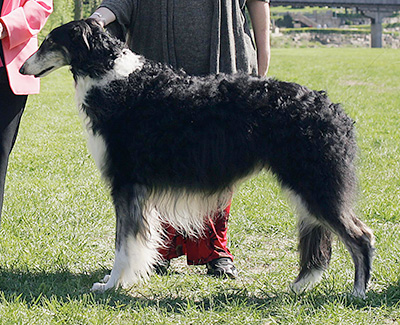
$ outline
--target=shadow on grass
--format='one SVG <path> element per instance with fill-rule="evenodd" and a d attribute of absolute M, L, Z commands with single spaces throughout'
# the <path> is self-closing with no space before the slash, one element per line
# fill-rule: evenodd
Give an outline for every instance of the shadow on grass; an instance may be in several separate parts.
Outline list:
<path fill-rule="evenodd" d="M 100 303 L 104 303 L 113 306 L 124 306 L 140 304 L 142 307 L 151 306 L 161 307 L 171 312 L 176 312 L 188 304 L 188 299 L 183 295 L 180 297 L 174 297 L 167 288 L 161 289 L 150 297 L 146 295 L 140 296 L 140 293 L 133 295 L 128 291 L 120 289 L 103 293 L 90 294 L 90 289 L 93 283 L 104 277 L 108 273 L 105 269 L 100 269 L 95 272 L 86 274 L 76 274 L 69 271 L 62 271 L 53 273 L 49 272 L 35 272 L 16 270 L 10 270 L 0 269 L 0 290 L 1 298 L 10 302 L 16 300 L 25 302 L 29 305 L 38 304 L 40 299 L 44 298 L 48 300 L 55 298 L 60 302 L 81 301 L 86 296 L 93 296 L 91 300 Z M 211 298 L 208 293 L 200 294 L 196 300 L 195 305 L 200 304 L 206 309 L 208 305 L 225 304 L 233 300 L 239 300 L 240 303 L 247 302 L 253 305 L 264 305 L 265 301 L 260 298 L 250 297 L 247 293 L 241 292 L 237 293 L 236 290 L 226 293 L 221 287 L 221 291 Z"/>
<path fill-rule="evenodd" d="M 0 269 L 0 290 L 3 292 L 5 296 L 20 295 L 28 302 L 40 296 L 45 297 L 57 296 L 58 297 L 75 297 L 89 292 L 89 285 L 93 279 L 100 279 L 105 274 L 105 270 L 99 270 L 93 273 L 83 274 L 76 274 L 69 271 L 61 271 L 52 273 L 44 271 L 39 271 L 35 272 L 22 270 L 18 270 Z"/>
<path fill-rule="evenodd" d="M 183 296 L 170 295 L 168 288 L 150 296 L 133 296 L 128 291 L 122 290 L 113 291 L 100 294 L 91 294 L 90 289 L 92 284 L 103 277 L 106 271 L 101 269 L 89 274 L 77 274 L 67 271 L 62 271 L 53 273 L 45 272 L 34 272 L 15 270 L 8 270 L 0 269 L 0 298 L 8 302 L 23 301 L 29 306 L 43 304 L 43 299 L 48 300 L 56 299 L 61 304 L 66 304 L 72 301 L 90 304 L 102 304 L 106 306 L 122 308 L 134 308 L 140 306 L 140 308 L 153 307 L 161 308 L 168 313 L 181 313 L 190 305 L 205 311 L 209 309 L 222 310 L 228 305 L 236 305 L 242 308 L 261 309 L 267 314 L 273 316 L 275 312 L 279 313 L 280 306 L 298 304 L 311 306 L 316 309 L 324 308 L 326 304 L 337 304 L 352 309 L 359 309 L 370 307 L 395 306 L 400 300 L 400 280 L 390 285 L 382 292 L 369 291 L 366 300 L 356 299 L 344 294 L 316 290 L 297 296 L 287 291 L 277 292 L 262 292 L 255 293 L 243 288 L 227 285 L 221 285 L 218 290 L 211 295 L 206 292 L 199 293 L 196 299 Z"/>

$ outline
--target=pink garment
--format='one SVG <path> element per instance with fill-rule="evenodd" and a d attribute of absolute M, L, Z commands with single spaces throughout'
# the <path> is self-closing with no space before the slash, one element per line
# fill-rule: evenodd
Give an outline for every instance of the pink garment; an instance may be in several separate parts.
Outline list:
<path fill-rule="evenodd" d="M 39 33 L 53 9 L 53 0 L 4 0 L 1 12 L 1 21 L 8 32 L 8 36 L 1 40 L 4 54 L 4 61 L 12 91 L 18 95 L 39 93 L 39 79 L 32 76 L 24 76 L 18 72 L 23 63 L 37 50 L 38 46 L 37 34 Z"/>

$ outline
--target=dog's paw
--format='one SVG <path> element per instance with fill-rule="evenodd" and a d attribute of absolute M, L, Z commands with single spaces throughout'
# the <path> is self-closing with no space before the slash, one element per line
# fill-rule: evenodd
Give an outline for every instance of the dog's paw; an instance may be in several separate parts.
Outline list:
<path fill-rule="evenodd" d="M 362 289 L 354 288 L 351 294 L 352 296 L 353 297 L 359 299 L 365 300 L 366 298 L 366 294 L 364 289 Z"/>
<path fill-rule="evenodd" d="M 98 283 L 94 283 L 90 291 L 92 292 L 101 293 L 102 293 L 106 291 L 106 283 L 102 283 L 96 282 Z"/>
<path fill-rule="evenodd" d="M 300 282 L 292 282 L 289 287 L 290 291 L 291 291 L 297 295 L 301 295 L 302 294 L 309 289 L 309 285 L 308 283 Z"/>
<path fill-rule="evenodd" d="M 312 281 L 309 279 L 301 279 L 303 280 L 296 281 L 290 284 L 290 290 L 296 294 L 296 295 L 300 295 L 314 288 L 315 286 L 318 282 Z"/>
<path fill-rule="evenodd" d="M 313 269 L 309 271 L 309 272 L 302 276 L 297 278 L 295 282 L 291 284 L 290 289 L 295 293 L 299 295 L 303 293 L 308 290 L 310 290 L 313 288 L 321 281 L 324 270 L 318 269 Z"/>
<path fill-rule="evenodd" d="M 106 291 L 108 289 L 107 284 L 109 281 L 111 277 L 111 275 L 106 275 L 101 282 L 94 283 L 90 291 L 93 292 L 97 292 L 101 293 Z"/>

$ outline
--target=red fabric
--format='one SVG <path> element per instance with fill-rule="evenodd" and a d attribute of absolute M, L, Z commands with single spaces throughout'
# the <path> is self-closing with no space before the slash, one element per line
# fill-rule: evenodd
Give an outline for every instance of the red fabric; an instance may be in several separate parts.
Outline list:
<path fill-rule="evenodd" d="M 187 263 L 190 265 L 200 265 L 205 264 L 217 258 L 224 257 L 230 257 L 233 261 L 233 256 L 227 247 L 227 225 L 229 217 L 230 204 L 226 209 L 220 212 L 212 218 L 209 218 L 206 224 L 205 231 L 205 236 L 201 238 L 189 238 L 182 235 L 175 230 L 172 226 L 168 225 L 165 226 L 167 238 L 165 242 L 165 246 L 158 250 L 164 259 L 169 260 L 183 255 L 187 255 Z"/>

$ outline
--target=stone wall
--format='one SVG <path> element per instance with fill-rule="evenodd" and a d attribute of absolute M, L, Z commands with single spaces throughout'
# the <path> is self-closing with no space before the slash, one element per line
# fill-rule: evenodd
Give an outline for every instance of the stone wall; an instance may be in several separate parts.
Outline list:
<path fill-rule="evenodd" d="M 284 34 L 277 32 L 271 34 L 271 43 L 273 47 L 317 47 L 321 46 L 334 47 L 363 47 L 367 48 L 370 47 L 371 38 L 370 34 L 351 34 L 329 33 L 319 33 L 315 32 L 309 33 L 294 33 Z M 400 48 L 400 37 L 388 34 L 383 34 L 383 48 Z"/>

